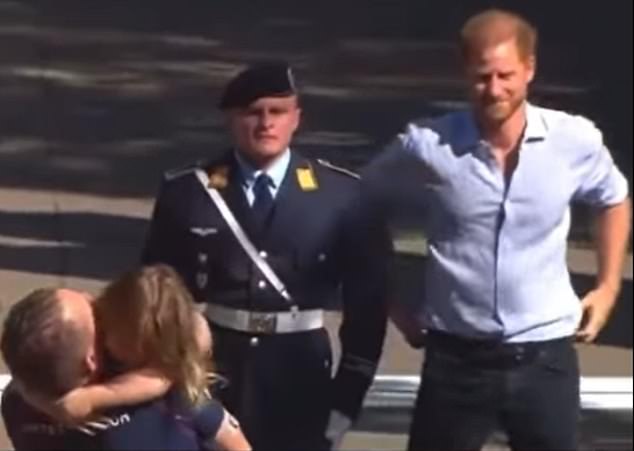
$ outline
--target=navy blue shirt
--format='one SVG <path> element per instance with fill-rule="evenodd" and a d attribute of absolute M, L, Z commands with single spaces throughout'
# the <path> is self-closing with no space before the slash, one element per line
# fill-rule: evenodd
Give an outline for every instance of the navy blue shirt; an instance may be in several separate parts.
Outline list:
<path fill-rule="evenodd" d="M 79 428 L 68 428 L 54 423 L 49 418 L 26 403 L 12 385 L 9 385 L 2 395 L 2 414 L 8 434 L 16 450 L 75 450 L 106 449 L 117 450 L 132 449 L 136 450 L 147 449 L 203 449 L 203 444 L 216 436 L 224 417 L 224 409 L 218 402 L 211 401 L 195 409 L 177 407 L 171 396 L 130 407 L 123 407 L 110 410 L 94 423 L 87 423 Z"/>

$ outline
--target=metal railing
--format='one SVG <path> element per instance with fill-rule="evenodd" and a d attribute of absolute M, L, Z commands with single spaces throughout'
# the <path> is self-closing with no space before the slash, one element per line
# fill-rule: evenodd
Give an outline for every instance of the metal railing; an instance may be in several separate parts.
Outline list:
<path fill-rule="evenodd" d="M 580 427 L 581 431 L 580 450 L 630 450 L 634 448 L 632 436 L 633 377 L 580 377 L 580 402 L 581 406 Z M 419 375 L 392 375 L 386 374 L 377 376 L 366 398 L 362 415 L 355 427 L 357 433 L 384 434 L 395 434 L 403 439 L 399 443 L 404 445 L 404 438 L 408 431 L 420 381 Z M 499 431 L 492 436 L 486 449 L 508 449 L 506 437 Z"/>
<path fill-rule="evenodd" d="M 582 449 L 611 449 L 615 450 L 632 449 L 632 445 L 633 377 L 580 377 L 580 387 L 582 415 L 580 419 L 582 427 Z M 406 434 L 420 383 L 420 377 L 415 375 L 403 375 L 379 374 L 375 379 L 366 397 L 361 417 L 354 430 L 376 434 Z M 10 381 L 10 374 L 0 374 L 0 395 Z M 497 443 L 504 449 L 504 437 L 500 438 L 498 433 Z"/>
<path fill-rule="evenodd" d="M 583 410 L 633 411 L 633 385 L 634 379 L 630 377 L 585 377 L 580 378 L 581 404 Z M 421 377 L 414 375 L 390 375 L 378 374 L 375 379 L 364 402 L 364 409 L 387 409 L 396 411 L 413 408 Z M 10 382 L 10 374 L 0 374 L 0 394 Z"/>
<path fill-rule="evenodd" d="M 582 376 L 580 380 L 581 404 L 582 409 L 589 410 L 633 410 L 633 377 L 586 377 Z M 413 375 L 377 375 L 364 403 L 364 408 L 377 408 L 406 409 L 413 407 L 420 382 L 420 377 Z"/>

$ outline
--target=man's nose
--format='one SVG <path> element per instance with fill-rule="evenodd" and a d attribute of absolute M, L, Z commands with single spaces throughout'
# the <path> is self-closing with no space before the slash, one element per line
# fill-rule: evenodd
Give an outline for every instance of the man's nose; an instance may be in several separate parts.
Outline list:
<path fill-rule="evenodd" d="M 489 96 L 493 98 L 499 98 L 503 91 L 501 82 L 500 81 L 497 77 L 492 77 L 487 85 L 487 92 Z"/>
<path fill-rule="evenodd" d="M 259 124 L 260 128 L 269 129 L 273 123 L 272 116 L 272 115 L 266 112 L 265 112 L 260 115 L 259 120 Z"/>

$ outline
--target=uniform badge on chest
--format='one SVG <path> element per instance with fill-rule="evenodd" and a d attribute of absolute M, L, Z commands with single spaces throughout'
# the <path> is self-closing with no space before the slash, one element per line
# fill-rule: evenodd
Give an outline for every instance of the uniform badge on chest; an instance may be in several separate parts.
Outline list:
<path fill-rule="evenodd" d="M 218 233 L 218 229 L 213 227 L 190 227 L 190 232 L 203 238 L 209 235 L 212 235 Z"/>

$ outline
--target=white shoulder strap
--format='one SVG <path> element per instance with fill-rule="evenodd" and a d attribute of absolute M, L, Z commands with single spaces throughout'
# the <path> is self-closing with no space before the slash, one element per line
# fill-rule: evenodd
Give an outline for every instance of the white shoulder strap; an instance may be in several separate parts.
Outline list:
<path fill-rule="evenodd" d="M 218 191 L 214 188 L 209 186 L 209 178 L 203 169 L 196 169 L 195 173 L 198 179 L 209 196 L 220 212 L 223 218 L 249 257 L 269 282 L 282 297 L 288 302 L 292 302 L 292 299 L 284 284 L 265 259 L 261 257 L 257 250 L 246 234 L 243 229 Z"/>

